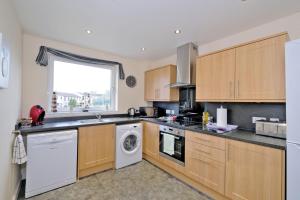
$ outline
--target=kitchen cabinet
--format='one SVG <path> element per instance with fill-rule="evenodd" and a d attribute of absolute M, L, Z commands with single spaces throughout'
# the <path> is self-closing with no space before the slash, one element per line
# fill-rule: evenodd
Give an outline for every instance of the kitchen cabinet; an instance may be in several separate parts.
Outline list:
<path fill-rule="evenodd" d="M 186 131 L 186 160 L 185 164 L 186 170 L 186 175 L 192 179 L 224 195 L 225 186 L 224 184 L 225 182 L 225 139 L 193 132 Z"/>
<path fill-rule="evenodd" d="M 197 90 L 196 93 L 196 99 L 203 101 L 209 100 L 210 101 L 217 100 L 215 101 L 222 100 L 233 100 L 235 96 L 234 92 L 235 76 L 235 49 L 229 49 L 231 50 L 224 51 L 210 55 L 198 58 L 197 61 L 196 78 L 197 76 L 196 83 Z"/>
<path fill-rule="evenodd" d="M 156 124 L 148 122 L 143 122 L 143 153 L 147 155 L 156 160 L 160 159 L 159 158 L 159 126 Z"/>
<path fill-rule="evenodd" d="M 281 101 L 285 101 L 285 58 L 284 60 L 285 51 L 284 46 L 287 39 L 285 34 L 281 36 L 272 38 L 264 40 L 243 46 L 236 48 L 236 80 L 237 84 L 236 88 L 236 99 L 241 100 L 259 100 Z"/>
<path fill-rule="evenodd" d="M 199 57 L 197 60 L 196 75 L 196 100 L 201 102 L 285 102 L 285 57 L 284 46 L 288 36 L 285 32 L 277 35 L 227 49 Z"/>
<path fill-rule="evenodd" d="M 156 89 L 154 78 L 156 74 L 155 71 L 146 71 L 145 74 L 145 91 L 144 95 L 145 100 L 154 100 L 155 98 L 156 91 L 155 87 Z"/>
<path fill-rule="evenodd" d="M 227 151 L 226 160 L 226 196 L 234 200 L 282 200 L 284 195 L 284 151 L 242 142 L 230 140 L 226 140 L 226 147 Z"/>
<path fill-rule="evenodd" d="M 109 125 L 104 125 L 84 127 L 79 127 L 78 151 L 78 176 L 79 178 L 102 171 L 109 169 L 114 167 L 115 155 L 115 124 L 107 124 Z"/>
<path fill-rule="evenodd" d="M 176 66 L 174 65 L 169 65 L 162 67 L 151 70 L 145 72 L 145 92 L 144 96 L 146 101 L 178 101 L 179 99 L 179 92 L 178 88 L 171 88 L 170 89 L 169 84 L 177 82 L 176 81 Z"/>
<path fill-rule="evenodd" d="M 159 154 L 159 125 L 149 122 L 144 122 L 143 150 L 144 158 L 193 187 L 207 194 L 215 199 L 234 200 L 285 200 L 285 151 L 278 149 L 263 146 L 224 138 L 207 134 L 190 131 L 185 131 L 185 166 L 180 165 L 175 162 L 164 157 Z"/>

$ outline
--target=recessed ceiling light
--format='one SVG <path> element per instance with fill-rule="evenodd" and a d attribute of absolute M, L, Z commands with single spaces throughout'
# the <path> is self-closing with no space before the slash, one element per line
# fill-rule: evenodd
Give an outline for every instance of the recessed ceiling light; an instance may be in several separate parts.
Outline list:
<path fill-rule="evenodd" d="M 91 30 L 87 29 L 86 32 L 87 34 L 91 34 L 93 32 Z"/>
<path fill-rule="evenodd" d="M 146 50 L 143 46 L 141 49 L 141 51 L 145 51 Z"/>
<path fill-rule="evenodd" d="M 176 34 L 180 34 L 181 32 L 181 30 L 179 29 L 177 29 L 173 32 Z"/>

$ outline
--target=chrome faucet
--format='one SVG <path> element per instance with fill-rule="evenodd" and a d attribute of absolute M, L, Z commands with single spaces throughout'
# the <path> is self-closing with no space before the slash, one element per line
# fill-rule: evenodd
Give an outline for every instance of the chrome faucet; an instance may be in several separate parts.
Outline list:
<path fill-rule="evenodd" d="M 99 121 L 100 119 L 101 121 L 102 117 L 100 113 L 98 113 L 97 112 L 96 117 Z"/>

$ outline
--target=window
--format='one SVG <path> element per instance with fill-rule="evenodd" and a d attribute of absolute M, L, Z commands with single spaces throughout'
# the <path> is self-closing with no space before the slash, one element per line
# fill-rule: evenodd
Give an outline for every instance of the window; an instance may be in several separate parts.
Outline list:
<path fill-rule="evenodd" d="M 116 111 L 116 81 L 117 71 L 116 67 L 110 66 L 96 66 L 88 64 L 62 60 L 58 59 L 54 59 L 50 74 L 49 83 L 50 96 L 49 101 L 49 110 L 53 112 L 75 112 L 102 111 Z M 54 100 L 56 95 L 56 101 Z"/>

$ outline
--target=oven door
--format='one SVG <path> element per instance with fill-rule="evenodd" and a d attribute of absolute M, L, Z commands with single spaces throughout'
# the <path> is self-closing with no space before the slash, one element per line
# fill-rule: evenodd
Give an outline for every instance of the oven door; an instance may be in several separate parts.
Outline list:
<path fill-rule="evenodd" d="M 165 156 L 175 161 L 181 163 L 179 164 L 184 164 L 185 160 L 185 139 L 184 137 L 171 134 L 161 131 L 160 132 L 160 153 Z"/>

